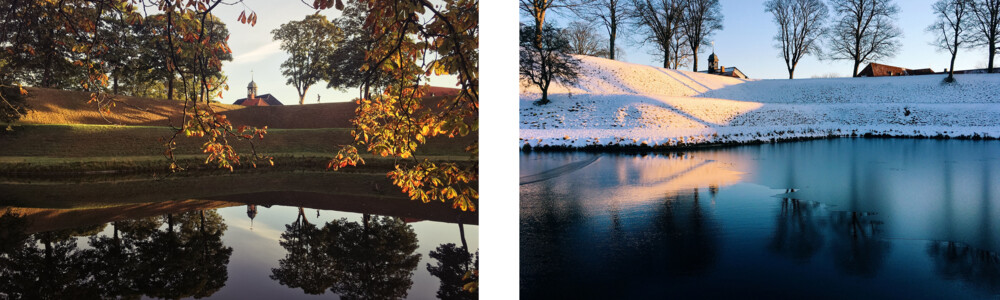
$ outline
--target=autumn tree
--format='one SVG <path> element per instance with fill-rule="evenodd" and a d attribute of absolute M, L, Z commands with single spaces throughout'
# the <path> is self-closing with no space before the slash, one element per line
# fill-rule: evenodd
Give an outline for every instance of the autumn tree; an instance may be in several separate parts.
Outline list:
<path fill-rule="evenodd" d="M 1 44 L 4 50 L 0 55 L 0 59 L 4 81 L 38 87 L 68 89 L 73 88 L 80 88 L 79 81 L 86 76 L 86 69 L 73 63 L 82 57 L 78 50 L 83 41 L 72 34 L 75 27 L 84 27 L 90 24 L 77 24 L 71 27 L 59 22 L 59 15 L 63 9 L 70 9 L 81 15 L 94 16 L 97 12 L 95 6 L 74 2 L 61 4 L 42 2 L 28 4 L 15 1 L 3 1 L 1 6 L 4 16 L 0 24 L 3 29 Z"/>
<path fill-rule="evenodd" d="M 988 73 L 995 73 L 994 64 L 994 60 L 998 47 L 997 43 L 1000 36 L 1000 0 L 970 0 L 972 21 L 971 30 L 975 32 L 971 46 L 986 46 L 988 54 Z"/>
<path fill-rule="evenodd" d="M 937 18 L 935 22 L 925 30 L 935 34 L 936 38 L 933 44 L 940 50 L 945 50 L 949 52 L 951 56 L 950 65 L 946 82 L 954 82 L 954 64 L 959 48 L 967 47 L 972 38 L 969 34 L 971 4 L 971 0 L 939 0 L 933 4 L 933 10 Z"/>
<path fill-rule="evenodd" d="M 533 38 L 536 31 L 532 26 L 522 25 L 520 29 L 520 76 L 530 84 L 537 86 L 541 90 L 542 96 L 536 103 L 542 105 L 549 103 L 548 90 L 553 82 L 565 84 L 570 84 L 576 81 L 578 77 L 578 60 L 569 55 L 570 48 L 569 41 L 555 28 L 549 23 L 543 31 L 540 48 L 536 48 Z"/>
<path fill-rule="evenodd" d="M 207 103 L 217 95 L 225 86 L 225 77 L 221 68 L 222 61 L 232 61 L 232 55 L 226 46 L 225 50 L 207 48 L 206 45 L 194 43 L 194 33 L 182 35 L 182 31 L 175 31 L 174 26 L 202 34 L 205 41 L 225 41 L 229 35 L 226 24 L 210 13 L 203 14 L 189 13 L 176 16 L 169 14 L 158 14 L 147 17 L 142 29 L 147 31 L 145 40 L 152 41 L 153 53 L 135 62 L 139 65 L 155 66 L 153 64 L 160 64 L 153 75 L 162 76 L 159 80 L 165 81 L 167 86 L 167 98 L 173 100 L 178 87 L 182 88 L 181 99 Z"/>
<path fill-rule="evenodd" d="M 365 62 L 360 69 L 368 78 L 377 73 L 384 74 L 390 84 L 358 99 L 354 133 L 355 145 L 346 145 L 328 165 L 332 170 L 363 162 L 356 145 L 377 156 L 398 159 L 394 169 L 386 175 L 412 199 L 424 201 L 450 201 L 455 208 L 474 211 L 478 195 L 478 143 L 472 143 L 466 148 L 470 158 L 465 162 L 438 162 L 413 156 L 418 147 L 434 136 L 458 137 L 478 133 L 478 0 L 447 0 L 437 5 L 426 0 L 351 0 L 364 3 L 368 14 L 362 27 L 373 39 L 372 46 L 365 51 Z M 74 9 L 74 5 L 91 7 L 100 12 L 107 11 L 130 24 L 139 24 L 146 10 L 161 14 L 162 25 L 157 35 L 167 51 L 163 68 L 181 78 L 177 83 L 184 94 L 194 96 L 183 100 L 184 112 L 180 124 L 172 127 L 173 134 L 163 142 L 171 171 L 184 170 L 175 160 L 174 152 L 179 137 L 200 137 L 206 157 L 205 163 L 229 170 L 244 164 L 253 166 L 262 161 L 273 163 L 273 158 L 255 152 L 252 140 L 264 137 L 267 129 L 235 125 L 211 106 L 202 104 L 222 97 L 216 90 L 225 87 L 225 77 L 216 77 L 227 55 L 231 55 L 226 38 L 212 35 L 212 12 L 220 5 L 243 5 L 245 9 L 235 20 L 253 26 L 257 20 L 257 14 L 243 2 L 225 2 L 221 0 L 198 0 L 186 1 L 67 0 L 54 3 L 47 1 L 13 2 L 11 8 L 15 11 L 53 7 L 51 22 L 83 44 L 69 50 L 80 58 L 72 63 L 86 70 L 80 85 L 94 89 L 90 101 L 102 112 L 108 113 L 117 100 L 103 92 L 109 83 L 109 71 L 97 58 L 105 39 L 95 37 L 101 13 L 90 14 Z M 426 100 L 428 77 L 436 75 L 455 75 L 460 92 L 454 95 Z M 341 0 L 315 0 L 310 7 L 319 10 L 344 7 Z M 237 152 L 233 146 L 236 141 L 250 143 L 250 154 Z M 27 23 L 37 15 L 16 15 L 18 22 Z M 187 66 L 183 55 L 189 55 L 195 65 Z M 0 44 L 5 49 L 16 48 L 10 44 Z"/>
<path fill-rule="evenodd" d="M 819 39 L 825 34 L 826 30 L 823 23 L 828 17 L 828 10 L 822 0 L 770 0 L 764 4 L 765 10 L 771 13 L 775 22 L 778 26 L 778 34 L 773 38 L 779 43 L 775 46 L 780 48 L 789 74 L 789 79 L 793 79 L 795 69 L 800 59 L 806 55 L 817 53 L 820 49 Z"/>
<path fill-rule="evenodd" d="M 340 16 L 332 21 L 335 26 L 343 31 L 343 40 L 326 61 L 330 66 L 325 78 L 328 83 L 326 88 L 334 88 L 343 90 L 349 88 L 358 88 L 363 98 L 370 98 L 372 92 L 388 86 L 390 78 L 377 68 L 361 71 L 366 62 L 366 53 L 375 47 L 375 38 L 366 30 L 365 21 L 369 16 L 367 2 L 361 1 L 352 1 L 347 3 Z"/>
<path fill-rule="evenodd" d="M 324 77 L 324 73 L 329 71 L 329 62 L 333 53 L 343 39 L 341 31 L 323 15 L 317 13 L 308 16 L 303 20 L 289 22 L 272 31 L 273 39 L 281 42 L 281 49 L 289 53 L 290 57 L 281 65 L 282 74 L 288 78 L 287 84 L 293 85 L 298 93 L 300 105 L 304 104 L 305 95 L 308 89 Z"/>
<path fill-rule="evenodd" d="M 833 9 L 835 22 L 830 30 L 830 54 L 829 58 L 837 60 L 853 60 L 853 69 L 852 76 L 857 77 L 860 64 L 894 56 L 900 45 L 898 39 L 903 35 L 893 22 L 899 10 L 898 6 L 890 0 L 832 0 L 830 4 Z"/>
<path fill-rule="evenodd" d="M 436 136 L 458 137 L 465 136 L 478 131 L 478 0 L 449 0 L 439 7 L 427 1 L 388 1 L 366 0 L 369 6 L 369 15 L 365 25 L 375 38 L 372 50 L 367 52 L 363 73 L 375 69 L 391 79 L 391 84 L 371 97 L 358 99 L 353 133 L 356 142 L 373 155 L 402 159 L 387 176 L 413 200 L 451 202 L 453 207 L 465 210 L 475 210 L 478 193 L 475 186 L 478 178 L 478 143 L 472 143 L 465 149 L 471 155 L 468 163 L 450 162 L 438 162 L 414 157 L 415 151 L 430 138 Z M 426 100 L 429 75 L 456 74 L 459 93 L 431 102 Z M 335 169 L 363 162 L 354 145 L 344 146 L 328 166 Z M 427 13 L 424 21 L 413 16 Z M 326 1 L 327 7 L 334 4 Z"/>
<path fill-rule="evenodd" d="M 718 0 L 686 0 L 683 9 L 683 23 L 682 27 L 687 41 L 687 45 L 691 51 L 693 58 L 693 70 L 698 72 L 698 55 L 701 46 L 709 44 L 709 38 L 715 31 L 723 29 L 723 16 L 721 12 L 721 6 Z"/>
<path fill-rule="evenodd" d="M 574 21 L 567 28 L 563 29 L 564 34 L 569 42 L 570 52 L 574 54 L 599 57 L 608 57 L 609 53 L 608 49 L 603 43 L 602 38 L 593 32 L 593 27 L 584 22 Z"/>
<path fill-rule="evenodd" d="M 658 53 L 662 59 L 664 68 L 677 68 L 678 62 L 682 57 L 680 51 L 683 40 L 683 16 L 684 0 L 633 0 L 635 21 L 644 34 L 643 43 L 653 43 L 656 47 Z"/>

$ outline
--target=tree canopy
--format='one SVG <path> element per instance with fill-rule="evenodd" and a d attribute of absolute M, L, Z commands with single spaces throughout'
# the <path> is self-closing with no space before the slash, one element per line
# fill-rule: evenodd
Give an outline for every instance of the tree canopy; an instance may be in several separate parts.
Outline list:
<path fill-rule="evenodd" d="M 343 35 L 340 29 L 332 23 L 324 16 L 318 13 L 307 16 L 304 20 L 289 22 L 272 31 L 273 39 L 281 42 L 281 49 L 289 53 L 290 57 L 281 64 L 281 71 L 288 79 L 287 83 L 295 87 L 299 97 L 299 105 L 304 104 L 305 95 L 310 87 L 324 78 L 331 67 L 331 63 L 334 59 L 333 54 L 343 39 Z"/>

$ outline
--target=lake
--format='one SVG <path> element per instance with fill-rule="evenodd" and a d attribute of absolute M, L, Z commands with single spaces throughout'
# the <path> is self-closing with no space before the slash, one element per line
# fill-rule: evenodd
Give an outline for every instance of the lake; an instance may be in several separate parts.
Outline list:
<path fill-rule="evenodd" d="M 367 193 L 345 193 L 337 187 L 345 175 L 317 173 L 271 173 L 154 179 L 141 175 L 113 180 L 85 178 L 49 180 L 16 178 L 0 184 L 0 298 L 196 298 L 229 299 L 430 299 L 444 296 L 477 297 L 460 290 L 465 272 L 478 264 L 478 214 L 458 212 L 446 204 L 413 202 L 375 185 L 375 181 L 353 185 L 373 190 Z"/>
<path fill-rule="evenodd" d="M 704 298 L 708 297 L 801 298 L 907 298 L 958 299 L 997 298 L 1000 288 L 1000 141 L 841 138 L 655 154 L 523 153 L 520 157 L 520 286 L 523 299 L 568 298 Z"/>

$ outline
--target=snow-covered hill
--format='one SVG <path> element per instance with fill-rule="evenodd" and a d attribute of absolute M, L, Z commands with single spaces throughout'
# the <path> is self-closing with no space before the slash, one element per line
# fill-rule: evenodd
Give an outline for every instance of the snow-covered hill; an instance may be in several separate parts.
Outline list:
<path fill-rule="evenodd" d="M 714 142 L 770 141 L 790 138 L 871 133 L 898 136 L 974 135 L 1000 137 L 1000 74 L 978 74 L 956 75 L 957 84 L 942 84 L 944 75 L 933 75 L 901 77 L 774 80 L 748 80 L 626 63 L 599 58 L 581 56 L 581 80 L 575 86 L 555 86 L 550 89 L 551 104 L 540 106 L 532 103 L 541 96 L 538 88 L 522 85 L 520 96 L 520 133 L 522 144 L 580 146 L 595 144 L 639 145 L 669 145 Z"/>

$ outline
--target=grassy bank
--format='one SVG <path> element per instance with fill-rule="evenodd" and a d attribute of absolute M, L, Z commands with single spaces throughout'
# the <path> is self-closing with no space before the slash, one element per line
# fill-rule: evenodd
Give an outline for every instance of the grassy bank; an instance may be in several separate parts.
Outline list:
<path fill-rule="evenodd" d="M 173 131 L 169 127 L 144 126 L 83 125 L 19 125 L 12 131 L 0 135 L 0 173 L 7 174 L 107 172 L 154 172 L 166 170 L 167 162 L 163 154 L 165 149 L 161 141 L 169 138 Z M 353 143 L 349 128 L 324 128 L 319 129 L 271 129 L 263 140 L 253 140 L 258 153 L 275 157 L 275 167 L 269 169 L 287 170 L 294 169 L 311 169 L 322 170 L 341 145 Z M 463 149 L 477 140 L 473 137 L 451 139 L 436 138 L 421 147 L 417 155 L 437 160 L 467 161 L 469 156 Z M 201 146 L 204 141 L 198 138 L 178 137 L 175 153 L 181 166 L 193 169 L 213 169 L 205 164 Z M 391 167 L 395 161 L 363 155 L 369 163 L 365 168 L 385 169 Z M 250 153 L 250 147 L 248 143 L 233 141 L 235 148 L 242 153 Z"/>

